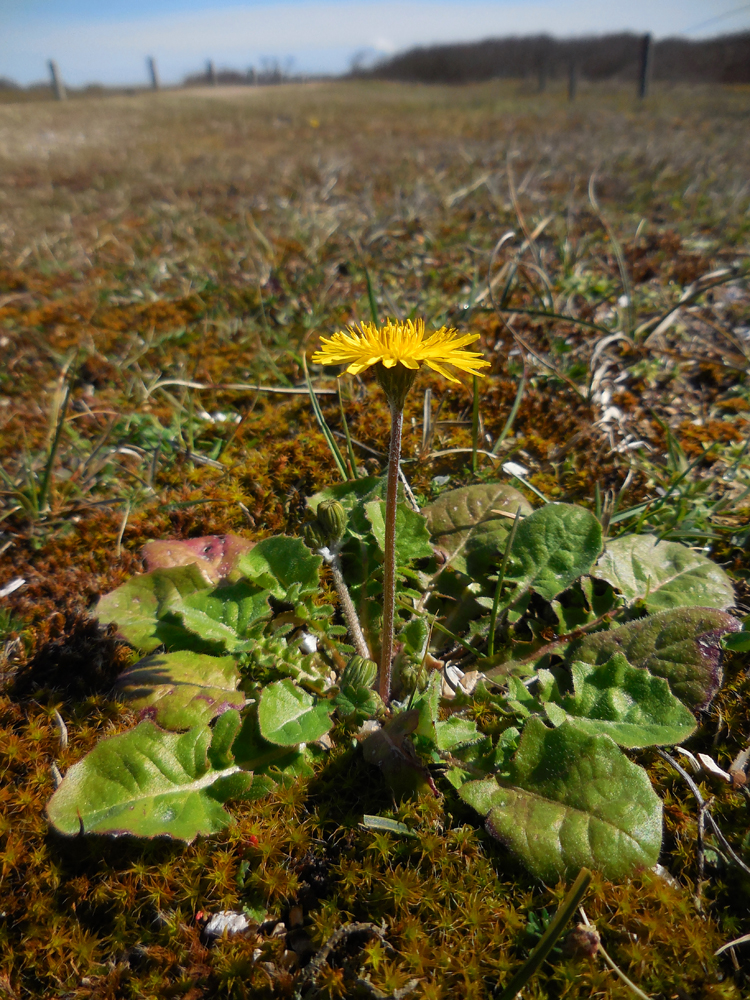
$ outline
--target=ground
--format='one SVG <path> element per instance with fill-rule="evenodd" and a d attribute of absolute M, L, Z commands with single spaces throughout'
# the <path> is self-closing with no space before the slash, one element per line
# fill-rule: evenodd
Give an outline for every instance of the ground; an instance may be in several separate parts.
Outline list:
<path fill-rule="evenodd" d="M 207 946 L 195 914 L 255 905 L 273 921 L 301 921 L 311 951 L 349 921 L 384 922 L 383 939 L 354 936 L 321 965 L 316 996 L 352 996 L 357 975 L 388 996 L 416 980 L 411 996 L 482 998 L 518 966 L 534 939 L 525 930 L 564 896 L 565 885 L 544 887 L 511 863 L 459 801 L 406 803 L 393 814 L 417 823 L 421 838 L 404 840 L 360 828 L 361 817 L 394 808 L 359 756 L 344 752 L 316 777 L 267 800 L 239 806 L 230 832 L 186 849 L 163 843 L 67 841 L 49 832 L 43 809 L 54 787 L 51 761 L 63 772 L 103 734 L 129 726 L 133 717 L 108 694 L 130 651 L 87 615 L 96 599 L 138 570 L 145 540 L 237 531 L 251 538 L 300 530 L 307 497 L 338 477 L 305 389 L 303 362 L 324 335 L 377 313 L 474 331 L 493 368 L 477 390 L 423 375 L 407 406 L 404 469 L 421 503 L 447 484 L 509 478 L 501 463 L 521 464 L 528 494 L 580 503 L 602 514 L 652 500 L 650 528 L 706 549 L 737 581 L 737 615 L 746 614 L 749 508 L 744 498 L 748 423 L 750 89 L 674 87 L 638 103 L 630 88 L 584 87 L 573 105 L 555 87 L 536 95 L 520 83 L 498 82 L 452 89 L 358 82 L 184 91 L 0 104 L 0 450 L 4 472 L 0 533 L 0 587 L 23 580 L 0 604 L 4 785 L 0 990 L 12 997 L 293 996 L 298 956 L 284 937 L 242 938 Z M 704 883 L 696 884 L 697 805 L 656 756 L 649 769 L 666 797 L 665 879 L 649 874 L 618 885 L 596 877 L 584 906 L 619 966 L 653 997 L 738 999 L 749 990 L 742 946 L 715 959 L 715 949 L 747 931 L 747 885 L 715 850 Z M 557 953 L 527 991 L 528 997 L 630 997 L 630 989 L 598 960 Z M 341 397 L 358 462 L 371 473 L 381 470 L 387 441 L 387 409 L 368 378 L 341 380 Z M 726 661 L 727 685 L 703 720 L 704 747 L 726 764 L 743 747 L 750 724 L 743 660 Z M 702 790 L 738 851 L 749 825 L 740 792 L 709 781 Z M 344 431 L 333 372 L 310 369 L 333 432 Z M 61 747 L 56 708 L 67 723 L 68 747 Z"/>

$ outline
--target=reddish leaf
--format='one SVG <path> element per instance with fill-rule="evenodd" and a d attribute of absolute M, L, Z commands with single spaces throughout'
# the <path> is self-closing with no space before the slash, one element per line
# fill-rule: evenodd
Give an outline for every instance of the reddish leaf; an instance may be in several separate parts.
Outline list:
<path fill-rule="evenodd" d="M 148 542 L 143 546 L 142 555 L 148 571 L 197 564 L 209 584 L 215 584 L 223 580 L 235 582 L 240 576 L 236 566 L 242 555 L 252 549 L 255 543 L 234 534 L 204 536 L 199 538 L 154 540 Z"/>

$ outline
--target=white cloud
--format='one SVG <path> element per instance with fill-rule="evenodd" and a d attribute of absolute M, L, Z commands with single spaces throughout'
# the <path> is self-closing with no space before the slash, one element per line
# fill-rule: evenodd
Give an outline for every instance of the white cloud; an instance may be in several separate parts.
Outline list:
<path fill-rule="evenodd" d="M 372 41 L 370 47 L 376 52 L 388 55 L 395 53 L 397 51 L 398 47 L 391 39 L 380 36 Z"/>
<path fill-rule="evenodd" d="M 595 0 L 443 0 L 439 2 L 380 0 L 337 2 L 284 2 L 110 21 L 66 24 L 62 21 L 6 30 L 0 40 L 0 75 L 9 75 L 23 82 L 44 76 L 46 59 L 56 57 L 67 80 L 75 85 L 88 81 L 136 82 L 145 76 L 144 58 L 151 53 L 158 58 L 163 78 L 175 80 L 187 71 L 199 69 L 206 58 L 213 58 L 217 64 L 244 68 L 266 56 L 282 58 L 293 56 L 298 69 L 338 71 L 344 69 L 355 50 L 372 49 L 387 53 L 420 44 L 475 40 L 492 36 L 546 32 L 562 36 L 625 30 L 650 31 L 658 36 L 677 33 L 723 12 L 718 0 Z M 723 21 L 704 33 L 742 28 L 750 19 L 743 22 Z"/>

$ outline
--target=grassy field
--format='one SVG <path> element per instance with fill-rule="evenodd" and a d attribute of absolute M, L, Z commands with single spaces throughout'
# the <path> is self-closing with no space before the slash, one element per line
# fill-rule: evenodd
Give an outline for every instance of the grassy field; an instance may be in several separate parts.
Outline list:
<path fill-rule="evenodd" d="M 478 333 L 492 372 L 477 394 L 423 374 L 407 405 L 403 467 L 422 504 L 445 486 L 507 478 L 502 462 L 522 464 L 528 492 L 604 510 L 666 497 L 643 512 L 642 526 L 709 551 L 737 581 L 737 615 L 750 613 L 748 468 L 750 313 L 750 89 L 659 88 L 642 106 L 629 89 L 583 87 L 575 105 L 554 89 L 537 96 L 515 82 L 450 88 L 361 83 L 184 91 L 0 105 L 0 589 L 19 577 L 25 582 L 0 602 L 2 762 L 0 993 L 12 997 L 293 997 L 302 990 L 291 940 L 279 934 L 205 944 L 195 913 L 238 908 L 251 897 L 271 921 L 304 921 L 310 955 L 347 921 L 384 921 L 384 939 L 336 950 L 305 996 L 489 997 L 527 953 L 543 908 L 554 909 L 566 887 L 542 886 L 506 857 L 459 801 L 406 803 L 393 814 L 419 822 L 421 839 L 403 841 L 359 828 L 362 815 L 392 809 L 390 797 L 359 760 L 237 810 L 240 821 L 223 836 L 182 849 L 163 843 L 66 841 L 49 833 L 43 810 L 54 786 L 50 762 L 64 771 L 105 733 L 132 725 L 133 715 L 107 695 L 130 653 L 86 614 L 95 599 L 140 569 L 139 548 L 150 538 L 239 532 L 258 539 L 274 531 L 299 532 L 307 497 L 337 477 L 304 388 L 303 359 L 325 334 L 371 316 L 368 279 L 379 316 L 418 317 Z M 655 754 L 649 763 L 665 797 L 665 878 L 648 873 L 618 885 L 597 877 L 584 905 L 614 960 L 648 995 L 673 1000 L 740 1000 L 750 989 L 746 945 L 714 958 L 716 948 L 747 931 L 748 882 L 711 843 L 704 881 L 697 882 L 697 805 Z M 744 747 L 750 727 L 745 662 L 739 654 L 725 663 L 728 683 L 702 722 L 705 749 L 725 765 Z M 602 961 L 557 953 L 525 994 L 530 998 L 630 997 L 634 993 Z M 342 399 L 360 468 L 378 474 L 387 448 L 387 407 L 369 380 L 342 379 Z M 710 779 L 701 784 L 727 836 L 741 854 L 748 822 L 744 796 Z M 310 369 L 333 432 L 344 431 L 332 372 Z M 61 749 L 55 709 L 68 723 L 68 745 Z"/>

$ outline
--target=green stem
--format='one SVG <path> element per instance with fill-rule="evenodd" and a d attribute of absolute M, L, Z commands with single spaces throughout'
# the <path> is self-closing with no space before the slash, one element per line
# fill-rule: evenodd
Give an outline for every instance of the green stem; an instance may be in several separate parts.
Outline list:
<path fill-rule="evenodd" d="M 403 405 L 391 404 L 391 431 L 388 466 L 385 518 L 385 532 L 383 586 L 383 625 L 379 680 L 379 694 L 385 705 L 389 704 L 391 692 L 391 672 L 394 642 L 395 596 L 396 588 L 396 561 L 395 554 L 397 498 L 403 417 Z"/>

